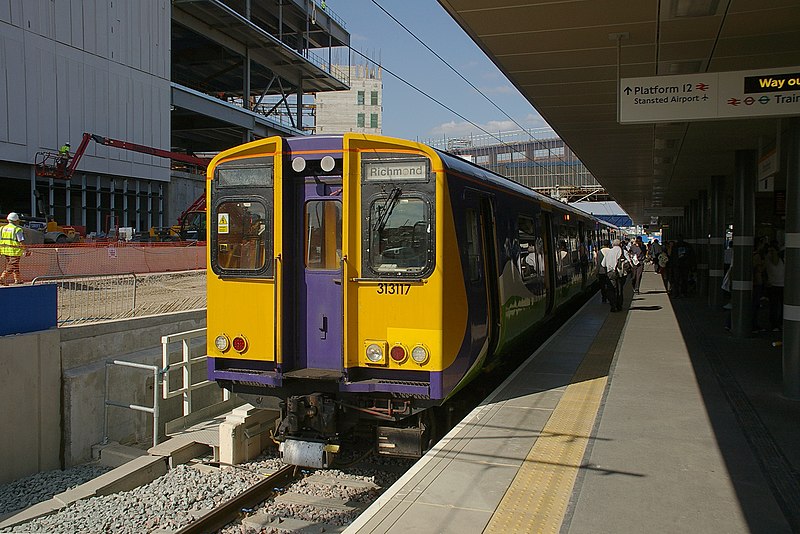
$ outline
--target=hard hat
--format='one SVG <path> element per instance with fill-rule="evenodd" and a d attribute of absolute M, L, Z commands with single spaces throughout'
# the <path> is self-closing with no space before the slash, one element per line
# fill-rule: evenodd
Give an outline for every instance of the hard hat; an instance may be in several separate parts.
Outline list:
<path fill-rule="evenodd" d="M 71 143 L 67 142 L 66 141 L 65 146 L 69 146 L 68 147 L 71 145 L 69 144 Z"/>
<path fill-rule="evenodd" d="M 7 220 L 10 221 L 19 221 L 20 217 L 19 216 L 16 212 L 12 212 L 7 215 Z"/>

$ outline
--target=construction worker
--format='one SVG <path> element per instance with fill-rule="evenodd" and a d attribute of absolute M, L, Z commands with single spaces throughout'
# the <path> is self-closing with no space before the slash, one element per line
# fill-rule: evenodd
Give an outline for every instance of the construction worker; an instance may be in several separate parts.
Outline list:
<path fill-rule="evenodd" d="M 8 224 L 4 226 L 0 229 L 0 254 L 5 258 L 6 262 L 5 270 L 0 275 L 0 285 L 8 285 L 7 280 L 8 275 L 13 275 L 13 283 L 17 284 L 22 283 L 19 269 L 20 259 L 23 254 L 28 255 L 31 253 L 25 251 L 23 230 L 20 226 L 20 218 L 17 213 L 12 212 L 7 215 Z"/>
<path fill-rule="evenodd" d="M 59 149 L 58 153 L 57 168 L 62 174 L 66 171 L 66 167 L 70 157 L 70 143 L 66 141 Z"/>

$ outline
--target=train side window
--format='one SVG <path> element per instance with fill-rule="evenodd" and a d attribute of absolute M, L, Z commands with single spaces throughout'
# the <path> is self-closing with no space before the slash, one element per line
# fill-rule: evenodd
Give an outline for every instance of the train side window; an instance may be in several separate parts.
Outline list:
<path fill-rule="evenodd" d="M 568 283 L 572 272 L 572 264 L 570 254 L 568 228 L 564 225 L 557 226 L 556 241 L 556 252 L 555 256 L 556 268 L 556 285 L 560 286 Z"/>
<path fill-rule="evenodd" d="M 479 231 L 480 227 L 479 216 L 476 210 L 469 208 L 466 212 L 467 231 L 465 249 L 467 260 L 468 275 L 471 283 L 480 281 L 482 277 L 481 261 L 480 235 Z"/>
<path fill-rule="evenodd" d="M 340 268 L 342 255 L 342 209 L 341 202 L 337 200 L 314 200 L 306 203 L 305 208 L 305 245 L 305 266 L 311 270 L 336 270 Z"/>
<path fill-rule="evenodd" d="M 519 267 L 523 281 L 528 282 L 543 276 L 544 272 L 544 268 L 543 245 L 542 240 L 538 238 L 534 219 L 529 217 L 521 216 L 518 219 L 519 264 Z"/>
<path fill-rule="evenodd" d="M 215 264 L 225 271 L 259 271 L 265 267 L 269 233 L 267 212 L 264 204 L 257 201 L 227 201 L 219 204 L 216 210 L 215 232 L 213 241 L 216 248 Z"/>
<path fill-rule="evenodd" d="M 569 238 L 568 241 L 569 245 L 570 259 L 572 264 L 579 264 L 579 245 L 578 232 L 576 226 L 568 226 L 568 234 Z"/>

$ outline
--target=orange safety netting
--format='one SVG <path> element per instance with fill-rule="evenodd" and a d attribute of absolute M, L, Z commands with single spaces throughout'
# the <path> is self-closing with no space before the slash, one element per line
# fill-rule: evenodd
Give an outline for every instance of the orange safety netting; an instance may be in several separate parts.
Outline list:
<path fill-rule="evenodd" d="M 20 269 L 23 281 L 28 282 L 39 276 L 98 275 L 132 273 L 151 273 L 206 269 L 206 248 L 203 244 L 189 246 L 178 243 L 131 244 L 122 242 L 110 244 L 105 243 L 54 245 L 33 245 L 27 248 L 31 251 L 31 256 L 22 256 Z M 0 269 L 5 269 L 5 258 L 0 255 Z"/>

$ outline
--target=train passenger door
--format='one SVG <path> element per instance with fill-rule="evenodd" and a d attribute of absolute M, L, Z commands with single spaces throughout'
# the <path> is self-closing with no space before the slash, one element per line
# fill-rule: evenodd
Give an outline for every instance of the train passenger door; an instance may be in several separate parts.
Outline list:
<path fill-rule="evenodd" d="M 487 354 L 492 354 L 499 337 L 499 323 L 500 319 L 499 300 L 497 286 L 499 282 L 495 238 L 495 220 L 491 197 L 478 191 L 466 190 L 464 194 L 464 203 L 466 218 L 466 250 L 467 268 L 465 275 L 467 290 L 467 299 L 470 304 L 470 322 L 474 330 L 472 338 L 486 344 Z"/>
<path fill-rule="evenodd" d="M 296 206 L 300 207 L 297 211 L 296 231 L 298 251 L 295 255 L 294 278 L 295 282 L 294 325 L 294 369 L 342 370 L 343 324 L 342 245 L 342 203 L 336 192 L 341 192 L 341 184 L 332 184 L 316 181 L 301 183 L 296 186 Z"/>
<path fill-rule="evenodd" d="M 590 250 L 588 246 L 588 234 L 585 223 L 582 221 L 578 221 L 578 256 L 581 279 L 581 288 L 584 289 L 587 287 L 589 266 Z"/>
<path fill-rule="evenodd" d="M 555 293 L 555 278 L 558 267 L 556 260 L 555 247 L 555 238 L 553 234 L 552 215 L 546 212 L 541 212 L 542 235 L 544 246 L 544 255 L 546 262 L 545 284 L 547 293 L 547 300 L 546 309 L 548 314 L 553 309 Z"/>

